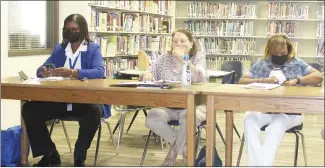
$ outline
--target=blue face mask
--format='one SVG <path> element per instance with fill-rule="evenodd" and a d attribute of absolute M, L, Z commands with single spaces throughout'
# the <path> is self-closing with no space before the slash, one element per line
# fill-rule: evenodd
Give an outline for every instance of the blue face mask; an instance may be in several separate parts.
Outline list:
<path fill-rule="evenodd" d="M 279 56 L 273 55 L 272 54 L 271 59 L 272 63 L 278 65 L 283 65 L 288 59 L 288 55 Z"/>

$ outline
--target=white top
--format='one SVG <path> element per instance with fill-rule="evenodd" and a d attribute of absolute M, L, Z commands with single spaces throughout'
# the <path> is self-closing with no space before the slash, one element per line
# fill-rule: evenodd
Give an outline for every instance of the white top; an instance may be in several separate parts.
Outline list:
<path fill-rule="evenodd" d="M 84 44 L 85 40 L 83 40 L 83 41 L 80 45 L 78 49 L 77 49 L 75 53 L 74 54 L 71 47 L 71 43 L 69 42 L 65 50 L 65 53 L 66 57 L 67 57 L 65 62 L 64 67 L 71 69 L 70 67 L 69 58 L 71 59 L 71 64 L 73 65 L 76 58 L 78 57 L 78 59 L 74 68 L 75 69 L 81 69 L 81 52 L 83 52 L 87 51 L 87 48 L 88 46 Z"/>

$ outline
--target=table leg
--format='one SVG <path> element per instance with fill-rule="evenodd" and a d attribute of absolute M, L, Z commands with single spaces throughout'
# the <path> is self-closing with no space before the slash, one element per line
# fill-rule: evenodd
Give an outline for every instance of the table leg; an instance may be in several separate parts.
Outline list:
<path fill-rule="evenodd" d="M 210 167 L 213 166 L 214 154 L 216 131 L 216 114 L 214 108 L 214 96 L 212 95 L 208 95 L 207 98 L 207 110 L 206 117 L 207 121 L 206 122 L 207 126 L 206 135 L 206 145 L 207 143 L 206 150 L 206 166 Z"/>
<path fill-rule="evenodd" d="M 23 166 L 27 166 L 28 162 L 28 154 L 29 156 L 28 149 L 29 147 L 28 142 L 28 138 L 25 125 L 23 118 L 21 116 L 21 126 L 23 130 L 22 129 L 21 142 L 21 165 Z M 21 101 L 21 110 L 22 108 L 22 107 L 25 102 L 26 101 Z"/>
<path fill-rule="evenodd" d="M 187 166 L 193 167 L 194 165 L 195 167 L 195 156 L 196 158 L 195 151 L 195 141 L 196 123 L 196 111 L 195 104 L 196 106 L 195 99 L 195 95 L 188 95 L 187 106 L 187 133 L 186 137 L 187 141 Z"/>
<path fill-rule="evenodd" d="M 225 165 L 226 167 L 231 166 L 232 166 L 232 153 L 233 137 L 233 111 L 226 110 L 226 151 L 225 156 L 226 154 Z"/>

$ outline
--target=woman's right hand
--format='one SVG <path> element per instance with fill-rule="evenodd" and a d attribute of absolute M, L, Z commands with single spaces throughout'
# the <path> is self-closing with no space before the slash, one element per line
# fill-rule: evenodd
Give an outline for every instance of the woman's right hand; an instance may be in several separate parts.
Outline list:
<path fill-rule="evenodd" d="M 40 75 L 42 77 L 48 77 L 52 76 L 52 71 L 47 69 L 44 65 L 43 67 L 42 65 Z"/>
<path fill-rule="evenodd" d="M 272 77 L 264 78 L 263 81 L 264 83 L 268 83 L 275 84 L 279 82 L 275 76 L 270 76 Z"/>
<path fill-rule="evenodd" d="M 144 73 L 139 76 L 139 80 L 142 81 L 153 81 L 153 74 L 149 72 L 148 73 Z"/>

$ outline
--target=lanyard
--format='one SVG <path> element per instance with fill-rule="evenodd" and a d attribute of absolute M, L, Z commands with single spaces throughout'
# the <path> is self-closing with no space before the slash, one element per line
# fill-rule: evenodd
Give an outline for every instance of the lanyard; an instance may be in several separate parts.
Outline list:
<path fill-rule="evenodd" d="M 81 53 L 80 51 L 79 54 L 75 59 L 73 64 L 73 66 L 71 62 L 72 62 L 70 57 L 69 60 L 70 69 L 74 69 L 78 59 Z"/>

